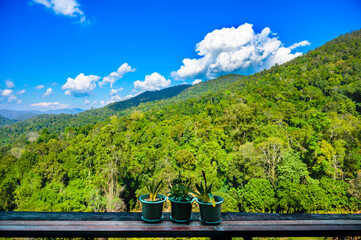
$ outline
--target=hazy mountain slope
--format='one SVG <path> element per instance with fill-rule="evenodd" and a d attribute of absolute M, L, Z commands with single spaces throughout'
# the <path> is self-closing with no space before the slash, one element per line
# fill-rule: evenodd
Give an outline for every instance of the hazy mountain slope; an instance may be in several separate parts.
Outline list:
<path fill-rule="evenodd" d="M 186 89 L 192 86 L 190 85 L 180 85 L 168 88 L 167 88 L 157 91 L 147 91 L 127 100 L 116 102 L 108 105 L 107 107 L 113 110 L 117 111 L 121 111 L 128 108 L 133 107 L 137 107 L 139 104 L 154 101 L 167 99 L 176 96 Z"/>
<path fill-rule="evenodd" d="M 0 126 L 9 125 L 10 125 L 16 122 L 16 120 L 14 120 L 1 116 L 0 117 Z"/>
<path fill-rule="evenodd" d="M 141 111 L 146 111 L 151 109 L 169 105 L 182 100 L 199 97 L 211 92 L 225 89 L 234 82 L 242 78 L 241 75 L 230 74 L 192 86 L 190 85 L 181 85 L 164 89 L 157 91 L 145 92 L 133 98 L 110 104 L 102 108 L 88 110 L 75 115 L 63 114 L 54 115 L 52 114 L 40 114 L 21 122 L 17 122 L 14 126 L 18 131 L 14 132 L 14 128 L 6 127 L 0 128 L 0 134 L 4 135 L 0 141 L 0 145 L 20 140 L 21 141 L 26 141 L 27 137 L 27 132 L 39 132 L 46 127 L 51 134 L 59 134 L 67 128 L 74 128 L 79 129 L 104 121 L 113 115 L 123 116 L 128 114 L 137 109 Z"/>
<path fill-rule="evenodd" d="M 64 109 L 50 110 L 42 112 L 42 114 L 76 114 L 80 113 L 84 111 L 83 109 L 75 108 L 71 109 Z"/>
<path fill-rule="evenodd" d="M 9 119 L 12 119 L 22 121 L 37 115 L 42 113 L 39 111 L 17 111 L 5 109 L 0 109 L 0 115 L 5 117 Z"/>

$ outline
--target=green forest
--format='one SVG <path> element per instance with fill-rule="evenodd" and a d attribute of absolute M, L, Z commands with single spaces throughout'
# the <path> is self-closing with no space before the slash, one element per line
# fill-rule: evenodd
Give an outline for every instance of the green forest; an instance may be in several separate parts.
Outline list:
<path fill-rule="evenodd" d="M 171 182 L 180 171 L 195 184 L 201 180 L 202 170 L 206 172 L 208 181 L 213 183 L 214 194 L 224 197 L 223 211 L 295 213 L 349 213 L 360 212 L 361 202 L 361 29 L 339 37 L 312 51 L 282 65 L 278 65 L 249 76 L 230 74 L 192 86 L 185 86 L 147 95 L 131 101 L 115 103 L 100 109 L 92 109 L 76 115 L 40 115 L 25 121 L 7 122 L 0 130 L 0 210 L 11 211 L 84 211 L 88 212 L 139 211 L 137 198 L 145 192 L 150 179 L 163 180 L 164 184 L 161 193 L 167 193 Z"/>

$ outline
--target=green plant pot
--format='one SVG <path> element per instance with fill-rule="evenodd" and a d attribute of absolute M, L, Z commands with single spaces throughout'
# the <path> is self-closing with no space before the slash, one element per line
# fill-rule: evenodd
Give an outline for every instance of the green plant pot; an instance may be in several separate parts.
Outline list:
<path fill-rule="evenodd" d="M 200 219 L 203 223 L 210 224 L 217 224 L 221 222 L 222 221 L 221 214 L 221 205 L 224 201 L 224 198 L 223 198 L 219 196 L 214 196 L 216 204 L 216 205 L 214 208 L 211 203 L 207 203 L 197 198 L 196 200 L 200 207 Z"/>
<path fill-rule="evenodd" d="M 192 205 L 193 201 L 195 200 L 194 198 L 190 201 L 180 201 L 172 200 L 174 199 L 168 197 L 171 203 L 171 214 L 170 219 L 175 222 L 184 223 L 182 222 L 187 222 L 191 221 Z"/>
<path fill-rule="evenodd" d="M 149 198 L 149 194 L 145 194 L 139 197 L 139 199 L 142 204 L 142 215 L 141 219 L 147 222 L 158 222 L 164 219 L 163 212 L 163 205 L 166 200 L 166 196 L 158 193 L 157 198 L 161 199 L 160 200 L 156 201 L 147 201 L 145 200 Z"/>

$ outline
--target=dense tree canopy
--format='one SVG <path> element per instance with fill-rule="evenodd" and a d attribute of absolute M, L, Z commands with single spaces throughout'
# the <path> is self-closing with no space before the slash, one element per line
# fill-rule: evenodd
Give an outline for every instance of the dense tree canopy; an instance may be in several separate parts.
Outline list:
<path fill-rule="evenodd" d="M 146 191 L 145 186 L 151 177 L 166 182 L 162 191 L 166 193 L 173 178 L 181 171 L 195 183 L 200 181 L 201 171 L 205 171 L 217 194 L 225 197 L 224 211 L 304 213 L 321 212 L 355 212 L 361 209 L 361 30 L 341 36 L 319 48 L 280 66 L 276 66 L 251 76 L 229 75 L 184 89 L 181 93 L 171 98 L 143 103 L 120 111 L 108 107 L 90 110 L 78 115 L 42 116 L 1 128 L 0 181 L 0 210 L 83 211 L 120 211 L 138 209 L 137 197 Z"/>

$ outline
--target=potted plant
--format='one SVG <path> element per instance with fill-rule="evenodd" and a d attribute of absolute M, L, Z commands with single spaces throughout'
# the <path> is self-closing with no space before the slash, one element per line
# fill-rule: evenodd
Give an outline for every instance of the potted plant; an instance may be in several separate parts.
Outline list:
<path fill-rule="evenodd" d="M 160 221 L 164 219 L 163 212 L 163 205 L 166 200 L 166 196 L 158 193 L 160 189 L 162 186 L 162 179 L 160 182 L 156 183 L 153 179 L 150 185 L 147 185 L 146 187 L 149 193 L 143 195 L 139 197 L 139 199 L 142 204 L 142 215 L 141 219 L 147 222 L 156 222 Z"/>
<path fill-rule="evenodd" d="M 217 196 L 213 196 L 212 193 L 212 184 L 208 186 L 207 187 L 207 182 L 205 174 L 205 173 L 202 169 L 202 173 L 204 181 L 204 186 L 201 180 L 200 185 L 196 184 L 196 188 L 198 192 L 192 192 L 197 196 L 196 200 L 200 207 L 200 219 L 203 223 L 210 224 L 217 224 L 221 222 L 222 221 L 221 214 L 221 205 L 224 201 L 223 197 Z"/>
<path fill-rule="evenodd" d="M 195 199 L 190 193 L 192 190 L 191 181 L 187 178 L 183 177 L 180 172 L 177 177 L 172 182 L 170 187 L 170 191 L 168 197 L 171 203 L 171 214 L 170 219 L 175 222 L 187 222 L 191 220 L 192 204 Z"/>

